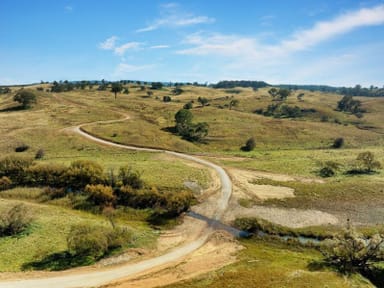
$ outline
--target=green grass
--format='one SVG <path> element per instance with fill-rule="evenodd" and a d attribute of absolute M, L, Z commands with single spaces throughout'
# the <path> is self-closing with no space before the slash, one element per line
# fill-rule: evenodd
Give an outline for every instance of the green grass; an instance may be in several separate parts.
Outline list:
<path fill-rule="evenodd" d="M 258 287 L 262 288 L 283 287 L 290 288 L 305 287 L 374 287 L 366 280 L 357 274 L 347 278 L 339 275 L 335 272 L 328 270 L 322 270 L 310 271 L 309 264 L 313 262 L 321 260 L 321 254 L 317 251 L 311 249 L 301 248 L 297 248 L 281 243 L 271 241 L 268 243 L 261 241 L 247 240 L 243 240 L 242 243 L 247 248 L 240 252 L 238 262 L 225 267 L 218 270 L 198 277 L 194 279 L 181 282 L 164 287 L 171 288 L 196 288 L 205 287 L 212 288 L 227 287 L 239 288 Z"/>
<path fill-rule="evenodd" d="M 0 238 L 0 249 L 1 253 L 0 262 L 0 271 L 5 272 L 20 271 L 24 265 L 30 262 L 41 260 L 49 255 L 67 250 L 66 241 L 66 237 L 70 229 L 71 225 L 82 223 L 97 226 L 110 226 L 109 222 L 104 217 L 91 214 L 84 212 L 67 209 L 58 206 L 28 203 L 23 201 L 31 214 L 34 220 L 28 232 L 18 237 L 6 237 Z M 157 235 L 143 222 L 139 221 L 129 221 L 123 218 L 119 223 L 133 230 L 136 236 L 135 247 L 152 247 Z M 0 209 L 4 209 L 22 201 L 0 199 Z"/>

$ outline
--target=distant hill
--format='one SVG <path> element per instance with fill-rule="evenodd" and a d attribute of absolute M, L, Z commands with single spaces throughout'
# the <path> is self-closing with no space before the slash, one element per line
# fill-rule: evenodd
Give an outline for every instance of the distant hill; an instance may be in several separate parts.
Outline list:
<path fill-rule="evenodd" d="M 228 89 L 237 87 L 252 88 L 256 89 L 270 86 L 275 87 L 288 89 L 295 90 L 304 90 L 325 92 L 334 93 L 345 95 L 355 96 L 378 97 L 384 97 L 384 88 L 380 88 L 372 86 L 368 88 L 361 87 L 361 85 L 357 85 L 354 87 L 336 87 L 325 85 L 305 85 L 287 84 L 283 84 L 275 85 L 269 84 L 263 81 L 237 80 L 227 80 L 223 81 L 219 81 L 217 84 L 210 85 L 214 88 L 221 88 Z"/>

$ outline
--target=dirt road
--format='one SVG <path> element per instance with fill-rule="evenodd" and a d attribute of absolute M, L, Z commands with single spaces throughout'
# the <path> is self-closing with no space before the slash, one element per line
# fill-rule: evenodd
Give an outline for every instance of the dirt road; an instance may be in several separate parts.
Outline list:
<path fill-rule="evenodd" d="M 201 247 L 207 240 L 213 229 L 206 227 L 200 234 L 195 236 L 192 241 L 178 247 L 163 255 L 133 264 L 128 264 L 108 269 L 98 268 L 92 271 L 86 272 L 76 272 L 70 271 L 64 272 L 59 276 L 31 279 L 23 279 L 4 281 L 0 282 L 0 288 L 52 288 L 50 287 L 61 288 L 94 287 L 99 286 L 157 267 L 161 268 L 169 264 L 174 264 L 179 260 Z M 232 184 L 230 179 L 226 172 L 219 166 L 208 161 L 190 155 L 174 152 L 148 148 L 143 148 L 119 144 L 114 143 L 91 135 L 82 130 L 80 126 L 72 128 L 73 131 L 90 140 L 101 144 L 124 149 L 152 152 L 160 152 L 191 161 L 204 165 L 215 170 L 221 182 L 221 194 L 214 211 L 214 217 L 217 221 L 221 218 L 228 205 L 232 190 Z M 22 278 L 24 274 L 20 274 Z"/>

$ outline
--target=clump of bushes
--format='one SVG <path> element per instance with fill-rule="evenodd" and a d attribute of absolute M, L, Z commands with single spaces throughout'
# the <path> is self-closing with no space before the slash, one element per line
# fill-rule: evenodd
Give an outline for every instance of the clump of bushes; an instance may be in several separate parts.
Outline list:
<path fill-rule="evenodd" d="M 262 109 L 258 109 L 254 111 L 254 113 L 263 115 L 264 116 L 270 116 L 276 118 L 295 118 L 302 117 L 303 115 L 302 110 L 297 106 L 290 106 L 285 104 L 279 103 L 273 103 L 275 104 L 270 104 L 266 109 L 266 110 Z"/>
<path fill-rule="evenodd" d="M 141 176 L 141 173 L 127 166 L 121 167 L 117 176 L 111 169 L 108 175 L 105 174 L 102 166 L 92 161 L 86 160 L 78 160 L 71 163 L 69 167 L 61 164 L 47 163 L 36 163 L 31 160 L 19 157 L 7 157 L 0 160 L 0 189 L 7 189 L 12 185 L 42 186 L 46 187 L 43 191 L 41 200 L 50 200 L 69 196 L 72 206 L 81 209 L 90 209 L 95 212 L 101 211 L 106 207 L 127 206 L 138 209 L 153 209 L 153 214 L 162 217 L 174 217 L 187 210 L 194 203 L 194 199 L 192 192 L 186 191 L 177 191 L 165 188 L 159 189 L 152 187 L 147 187 Z"/>
<path fill-rule="evenodd" d="M 27 207 L 23 204 L 17 204 L 11 208 L 7 211 L 2 212 L 0 215 L 0 237 L 17 235 L 23 232 L 31 225 L 32 219 L 29 214 Z"/>
<path fill-rule="evenodd" d="M 375 157 L 373 153 L 369 151 L 365 151 L 358 154 L 355 161 L 351 164 L 343 171 L 347 174 L 369 174 L 374 173 L 377 169 L 382 169 L 382 165 L 379 161 L 375 160 Z M 343 166 L 336 162 L 332 161 L 328 161 L 323 164 L 321 169 L 319 171 L 320 176 L 325 177 L 330 177 L 335 176 L 337 172 Z"/>

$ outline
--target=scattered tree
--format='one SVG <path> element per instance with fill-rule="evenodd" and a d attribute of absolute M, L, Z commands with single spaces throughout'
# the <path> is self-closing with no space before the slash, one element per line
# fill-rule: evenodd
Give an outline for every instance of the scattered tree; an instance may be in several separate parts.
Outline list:
<path fill-rule="evenodd" d="M 338 138 L 336 138 L 333 143 L 332 146 L 332 148 L 338 149 L 343 147 L 344 143 L 344 138 L 340 137 Z"/>
<path fill-rule="evenodd" d="M 172 100 L 170 96 L 163 96 L 163 102 L 171 102 Z"/>
<path fill-rule="evenodd" d="M 349 112 L 356 115 L 361 115 L 364 111 L 361 107 L 361 102 L 358 100 L 354 100 L 352 96 L 348 95 L 346 95 L 338 102 L 337 106 L 337 110 L 345 112 Z"/>
<path fill-rule="evenodd" d="M 177 133 L 185 139 L 192 142 L 196 141 L 200 141 L 208 135 L 208 124 L 204 122 L 196 123 L 197 124 L 192 123 L 193 115 L 191 111 L 187 109 L 180 109 L 175 115 L 176 126 L 175 126 Z"/>
<path fill-rule="evenodd" d="M 158 90 L 159 90 L 163 88 L 163 84 L 160 82 L 152 82 L 151 84 L 151 88 L 149 89 Z"/>
<path fill-rule="evenodd" d="M 186 103 L 183 107 L 183 109 L 188 109 L 188 110 L 193 108 L 193 103 L 190 101 Z"/>
<path fill-rule="evenodd" d="M 356 272 L 364 274 L 368 271 L 372 269 L 374 264 L 384 260 L 384 234 L 376 234 L 370 237 L 366 237 L 356 232 L 350 225 L 341 235 L 339 235 L 332 240 L 327 240 L 327 244 L 323 245 L 322 252 L 325 258 L 324 261 L 327 265 L 337 268 L 340 272 L 347 274 L 356 273 Z"/>
<path fill-rule="evenodd" d="M 120 93 L 123 89 L 123 87 L 120 82 L 114 82 L 113 84 L 112 82 L 111 92 L 113 92 L 116 100 L 117 97 L 117 93 Z"/>
<path fill-rule="evenodd" d="M 254 150 L 254 149 L 256 146 L 256 142 L 254 138 L 255 137 L 253 137 L 249 138 L 246 142 L 245 145 L 241 147 L 242 152 L 243 151 L 247 151 L 248 152 Z"/>
<path fill-rule="evenodd" d="M 180 109 L 175 115 L 175 117 L 176 125 L 180 124 L 181 125 L 188 125 L 192 122 L 193 116 L 192 112 L 187 109 Z"/>
<path fill-rule="evenodd" d="M 31 107 L 33 103 L 36 103 L 36 95 L 32 92 L 31 91 L 22 89 L 22 90 L 17 93 L 14 97 L 13 100 L 20 103 L 23 109 L 27 109 Z"/>
<path fill-rule="evenodd" d="M 204 106 L 208 105 L 209 100 L 207 98 L 203 97 L 198 97 L 197 101 L 204 107 Z"/>
<path fill-rule="evenodd" d="M 237 107 L 239 103 L 239 100 L 235 99 L 232 99 L 229 103 L 229 109 L 230 111 L 233 107 Z"/>

